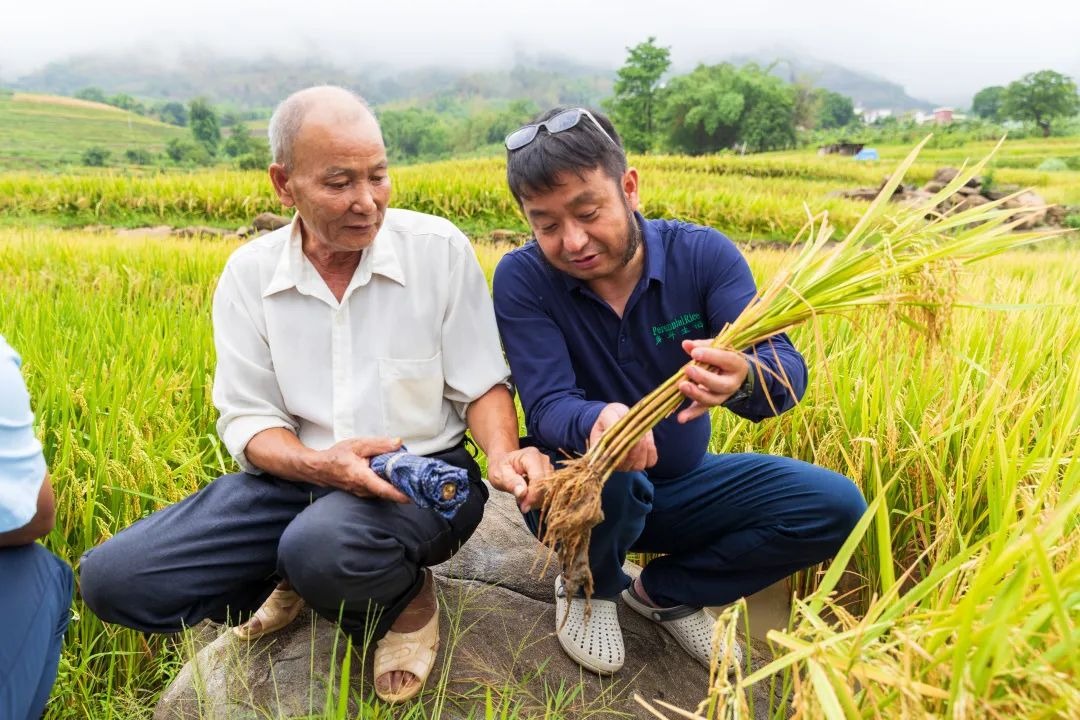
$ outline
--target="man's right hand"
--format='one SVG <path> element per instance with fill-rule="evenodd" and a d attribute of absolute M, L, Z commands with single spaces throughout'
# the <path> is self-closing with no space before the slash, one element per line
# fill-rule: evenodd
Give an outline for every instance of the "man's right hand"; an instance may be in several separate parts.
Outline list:
<path fill-rule="evenodd" d="M 311 461 L 312 476 L 318 484 L 348 492 L 359 497 L 376 497 L 400 503 L 412 502 L 407 496 L 373 471 L 369 463 L 369 458 L 400 449 L 402 440 L 382 437 L 366 437 L 349 439 L 339 442 L 325 450 L 315 452 Z"/>
<path fill-rule="evenodd" d="M 658 457 L 653 434 L 651 429 L 630 451 L 626 458 L 615 470 L 621 471 L 642 471 L 656 464 Z M 593 426 L 589 439 L 589 447 L 594 446 L 606 430 L 629 412 L 629 408 L 625 405 L 620 403 L 610 403 L 604 407 Z"/>

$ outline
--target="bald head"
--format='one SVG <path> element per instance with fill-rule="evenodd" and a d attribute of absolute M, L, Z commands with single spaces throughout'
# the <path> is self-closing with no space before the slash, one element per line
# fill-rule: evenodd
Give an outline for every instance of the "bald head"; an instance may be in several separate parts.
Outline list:
<path fill-rule="evenodd" d="M 334 86 L 317 86 L 295 92 L 280 103 L 274 112 L 269 123 L 268 132 L 273 161 L 289 170 L 293 167 L 293 149 L 296 138 L 305 122 L 309 120 L 330 124 L 349 124 L 357 122 L 370 122 L 378 131 L 378 124 L 370 107 L 363 98 L 349 90 Z"/>

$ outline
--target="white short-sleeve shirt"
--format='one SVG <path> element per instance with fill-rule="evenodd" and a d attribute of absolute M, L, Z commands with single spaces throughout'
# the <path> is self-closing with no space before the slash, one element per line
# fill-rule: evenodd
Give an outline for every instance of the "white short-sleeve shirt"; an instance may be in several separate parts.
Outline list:
<path fill-rule="evenodd" d="M 245 471 L 257 472 L 243 453 L 253 435 L 275 426 L 293 430 L 303 444 L 319 451 L 348 438 L 368 436 L 400 437 L 413 453 L 424 454 L 452 447 L 461 441 L 465 428 L 465 407 L 497 384 L 508 382 L 509 372 L 502 353 L 487 283 L 468 239 L 448 220 L 410 211 L 390 208 L 372 246 L 366 249 L 340 304 L 303 252 L 300 221 L 256 239 L 235 251 L 226 264 L 214 297 L 213 318 L 217 365 L 212 397 L 220 413 L 217 430 L 230 453 Z"/>
<path fill-rule="evenodd" d="M 33 426 L 34 417 L 31 408 L 29 395 L 20 371 L 21 362 L 17 353 L 9 346 L 4 338 L 0 335 L 0 532 L 5 532 L 25 526 L 35 516 L 38 495 L 46 473 L 46 465 L 41 445 L 34 433 Z"/>

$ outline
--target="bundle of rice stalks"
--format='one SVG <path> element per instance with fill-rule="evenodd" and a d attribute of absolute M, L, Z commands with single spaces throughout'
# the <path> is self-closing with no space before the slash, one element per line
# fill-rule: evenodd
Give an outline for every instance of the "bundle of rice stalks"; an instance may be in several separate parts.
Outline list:
<path fill-rule="evenodd" d="M 724 328 L 711 343 L 715 347 L 743 352 L 820 315 L 841 315 L 872 306 L 889 307 L 904 320 L 923 329 L 927 325 L 904 313 L 913 309 L 930 313 L 944 301 L 937 279 L 952 275 L 956 267 L 1055 235 L 1057 231 L 1014 232 L 1038 207 L 1018 212 L 1004 207 L 1012 196 L 944 216 L 935 209 L 979 173 L 994 153 L 962 172 L 936 194 L 908 207 L 889 206 L 889 200 L 929 137 L 907 156 L 852 230 L 838 243 L 830 244 L 833 232 L 826 213 L 810 219 L 796 241 L 805 243 L 794 259 L 771 280 L 735 321 Z M 558 553 L 568 592 L 591 596 L 593 585 L 587 559 L 590 532 L 602 519 L 600 498 L 602 486 L 642 437 L 686 400 L 677 388 L 687 377 L 685 367 L 637 403 L 580 458 L 571 459 L 545 480 L 545 495 L 541 511 L 545 530 L 542 541 Z M 761 364 L 754 363 L 760 385 L 766 382 Z"/>

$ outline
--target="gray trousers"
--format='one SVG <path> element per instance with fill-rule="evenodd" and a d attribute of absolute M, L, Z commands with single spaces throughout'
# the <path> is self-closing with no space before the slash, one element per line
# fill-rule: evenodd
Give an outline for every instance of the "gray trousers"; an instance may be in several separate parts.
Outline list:
<path fill-rule="evenodd" d="M 137 522 L 81 557 L 80 588 L 84 601 L 102 620 L 149 632 L 172 634 L 208 618 L 216 622 L 245 621 L 262 603 L 283 577 L 320 616 L 339 623 L 357 642 L 380 637 L 423 586 L 422 568 L 447 561 L 479 525 L 487 495 L 477 464 L 463 446 L 432 455 L 469 471 L 471 493 L 450 522 L 432 510 L 378 499 L 360 498 L 346 492 L 242 472 L 219 477 L 200 491 Z"/>

